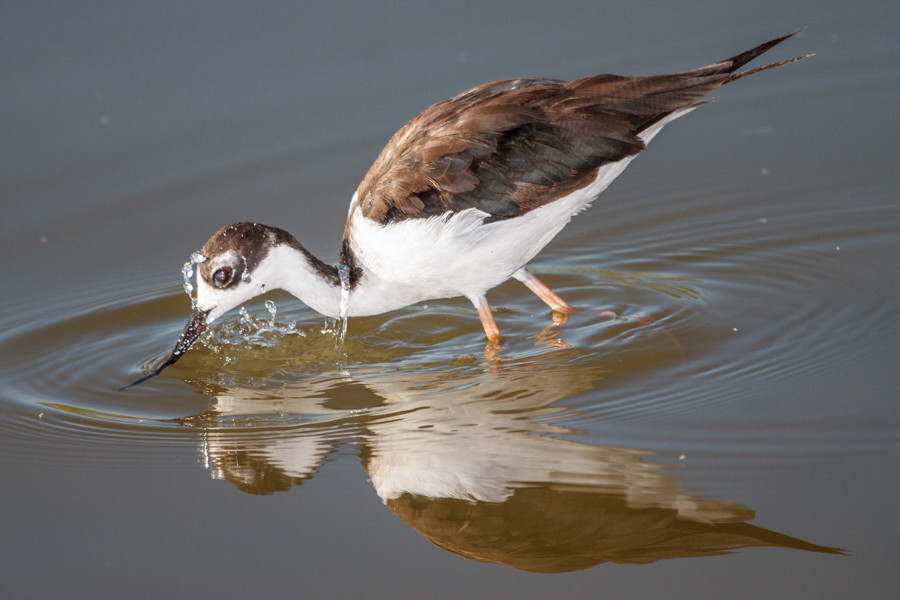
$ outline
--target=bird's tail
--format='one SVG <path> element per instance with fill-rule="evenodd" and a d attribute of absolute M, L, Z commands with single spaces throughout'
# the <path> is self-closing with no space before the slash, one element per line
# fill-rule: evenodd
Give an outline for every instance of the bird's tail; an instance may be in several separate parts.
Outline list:
<path fill-rule="evenodd" d="M 722 83 L 730 83 L 744 77 L 795 62 L 815 55 L 810 54 L 794 58 L 773 63 L 738 73 L 736 71 L 759 56 L 786 40 L 801 33 L 804 30 L 799 30 L 785 36 L 770 41 L 735 56 L 720 63 L 723 67 L 720 72 L 723 74 L 731 74 L 731 76 Z"/>

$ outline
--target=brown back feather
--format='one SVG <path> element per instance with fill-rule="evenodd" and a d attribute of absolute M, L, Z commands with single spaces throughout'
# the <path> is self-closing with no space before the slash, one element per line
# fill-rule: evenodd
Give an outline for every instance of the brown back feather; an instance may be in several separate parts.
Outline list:
<path fill-rule="evenodd" d="M 423 218 L 475 207 L 488 214 L 487 221 L 513 217 L 547 204 L 592 182 L 599 167 L 638 153 L 645 147 L 639 136 L 649 126 L 677 110 L 701 103 L 702 98 L 722 85 L 758 70 L 733 75 L 740 67 L 794 34 L 772 41 L 720 63 L 690 71 L 643 77 L 625 77 L 605 74 L 569 82 L 547 79 L 516 79 L 485 84 L 426 109 L 395 134 L 358 187 L 358 202 L 365 217 L 382 224 L 413 218 Z M 783 61 L 760 70 L 794 61 Z"/>

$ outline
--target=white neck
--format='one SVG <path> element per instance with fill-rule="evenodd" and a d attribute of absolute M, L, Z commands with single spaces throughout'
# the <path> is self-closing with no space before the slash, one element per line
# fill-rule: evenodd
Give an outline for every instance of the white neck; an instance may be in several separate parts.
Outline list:
<path fill-rule="evenodd" d="M 280 245 L 271 249 L 266 257 L 251 275 L 251 283 L 259 282 L 269 289 L 283 289 L 299 299 L 311 308 L 322 314 L 332 318 L 339 318 L 341 314 L 341 287 L 335 270 L 333 274 L 324 272 L 322 268 L 317 269 L 310 259 L 318 260 L 289 245 Z M 321 262 L 321 267 L 328 268 Z"/>
<path fill-rule="evenodd" d="M 318 312 L 332 318 L 340 318 L 342 290 L 337 274 L 337 270 L 323 263 L 304 250 L 283 244 L 272 248 L 266 257 L 251 275 L 251 284 L 264 284 L 267 289 L 284 289 Z M 359 265 L 360 272 L 358 279 L 351 288 L 346 316 L 366 316 L 379 314 L 398 309 L 429 297 L 419 285 L 414 288 L 395 282 L 387 282 Z"/>
<path fill-rule="evenodd" d="M 249 270 L 249 277 L 221 290 L 198 276 L 197 304 L 200 309 L 208 312 L 207 322 L 211 323 L 222 315 L 255 297 L 275 289 L 285 290 L 319 313 L 332 318 L 375 315 L 401 308 L 420 301 L 438 297 L 425 285 L 413 285 L 406 282 L 383 279 L 359 263 L 344 312 L 342 308 L 342 289 L 337 268 L 326 264 L 313 256 L 292 239 L 290 243 L 280 243 L 268 248 L 263 259 Z M 215 262 L 234 263 L 233 251 L 211 259 L 210 267 L 214 272 L 220 266 Z"/>

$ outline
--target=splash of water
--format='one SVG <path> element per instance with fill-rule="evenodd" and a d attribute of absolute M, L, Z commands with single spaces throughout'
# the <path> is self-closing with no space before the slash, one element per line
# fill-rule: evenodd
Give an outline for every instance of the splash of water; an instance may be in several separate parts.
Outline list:
<path fill-rule="evenodd" d="M 274 347 L 278 345 L 288 336 L 295 336 L 306 337 L 306 333 L 298 328 L 295 320 L 291 320 L 287 325 L 276 323 L 277 306 L 269 299 L 265 304 L 270 316 L 268 319 L 254 317 L 244 306 L 239 308 L 239 318 L 237 322 L 227 320 L 214 329 L 206 336 L 200 342 L 217 354 L 224 354 L 226 358 L 226 364 L 230 363 L 237 348 L 261 347 Z"/>
<path fill-rule="evenodd" d="M 275 326 L 275 321 L 277 310 L 275 303 L 271 300 L 266 300 L 265 305 L 270 315 L 269 327 L 274 328 Z"/>
<path fill-rule="evenodd" d="M 350 297 L 350 270 L 348 266 L 340 263 L 337 268 L 341 286 L 341 295 L 339 311 L 341 324 L 339 332 L 339 343 L 343 341 L 346 337 L 348 322 L 348 316 Z"/>
<path fill-rule="evenodd" d="M 198 251 L 191 254 L 191 256 L 188 262 L 183 265 L 182 272 L 184 282 L 183 287 L 186 294 L 190 297 L 192 310 L 196 308 L 196 299 L 193 295 L 194 288 L 191 282 L 194 274 L 194 265 L 204 262 L 207 258 Z"/>
<path fill-rule="evenodd" d="M 244 264 L 244 268 L 240 278 L 243 283 L 251 283 L 251 277 L 248 264 L 246 257 L 241 256 Z"/>

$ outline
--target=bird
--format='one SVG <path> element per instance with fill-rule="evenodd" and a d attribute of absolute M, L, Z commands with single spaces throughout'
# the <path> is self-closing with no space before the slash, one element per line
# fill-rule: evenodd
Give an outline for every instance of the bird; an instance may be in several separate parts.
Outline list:
<path fill-rule="evenodd" d="M 651 76 L 598 75 L 570 81 L 534 78 L 509 79 L 481 85 L 424 110 L 396 133 L 381 152 L 352 197 L 337 266 L 318 260 L 285 230 L 252 222 L 233 223 L 216 232 L 197 255 L 197 292 L 191 316 L 171 353 L 157 369 L 122 390 L 140 383 L 177 361 L 216 319 L 260 294 L 276 289 L 286 290 L 317 312 L 335 318 L 376 315 L 437 298 L 466 297 L 475 307 L 489 344 L 503 341 L 485 293 L 511 278 L 520 281 L 557 313 L 577 312 L 525 267 L 564 227 L 574 215 L 586 209 L 667 124 L 714 99 L 706 97 L 717 88 L 747 76 L 807 58 L 810 54 L 739 72 L 739 68 L 801 31 L 796 31 L 724 60 L 698 69 Z"/>

